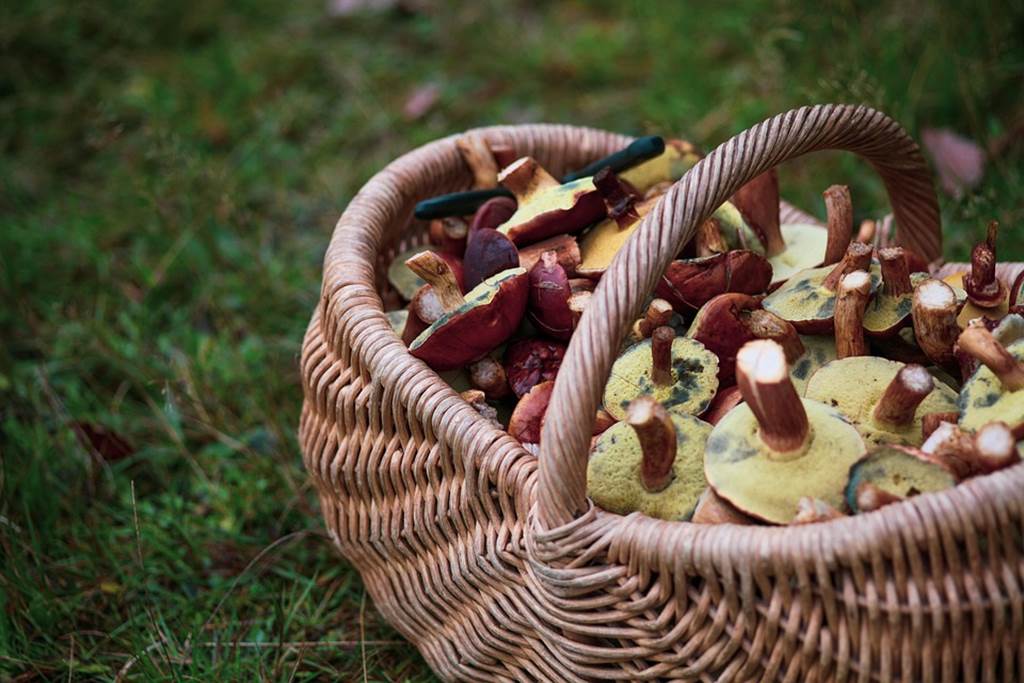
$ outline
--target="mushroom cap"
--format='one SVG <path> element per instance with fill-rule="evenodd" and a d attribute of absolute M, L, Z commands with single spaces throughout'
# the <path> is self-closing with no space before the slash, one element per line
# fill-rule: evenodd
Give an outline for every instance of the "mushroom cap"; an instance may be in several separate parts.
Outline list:
<path fill-rule="evenodd" d="M 641 444 L 633 427 L 626 422 L 618 422 L 603 432 L 598 438 L 588 464 L 588 494 L 598 506 L 613 513 L 622 514 L 640 512 L 651 517 L 671 521 L 688 520 L 707 484 L 704 477 L 703 458 L 705 443 L 712 429 L 711 425 L 693 416 L 672 409 L 669 413 L 676 430 L 677 453 L 673 466 L 674 477 L 668 486 L 657 492 L 649 492 L 643 486 L 640 473 L 642 458 Z"/>
<path fill-rule="evenodd" d="M 917 455 L 914 450 L 897 446 L 885 445 L 873 450 L 851 466 L 845 496 L 849 509 L 855 513 L 860 513 L 857 504 L 857 488 L 863 483 L 870 483 L 893 495 L 905 498 L 921 493 L 933 492 L 947 489 L 956 485 L 956 479 L 952 472 L 936 462 Z"/>
<path fill-rule="evenodd" d="M 429 244 L 411 248 L 399 253 L 393 258 L 388 267 L 387 274 L 388 281 L 405 301 L 411 301 L 416 292 L 427 282 L 416 275 L 405 263 L 415 256 L 426 251 L 434 251 L 437 255 L 448 263 L 460 287 L 463 288 L 463 271 L 461 259 L 451 254 L 436 251 Z"/>
<path fill-rule="evenodd" d="M 819 499 L 838 509 L 842 509 L 849 468 L 865 454 L 865 445 L 857 430 L 834 408 L 810 399 L 801 399 L 810 425 L 810 435 L 803 455 L 789 459 L 773 459 L 761 441 L 758 421 L 747 403 L 739 404 L 715 426 L 708 440 L 705 455 L 705 476 L 717 494 L 748 515 L 775 524 L 789 524 L 797 514 L 799 500 L 805 496 Z"/>
<path fill-rule="evenodd" d="M 772 275 L 771 267 L 764 255 L 748 250 L 732 250 L 703 257 L 671 261 L 656 286 L 656 295 L 671 303 L 676 310 L 681 311 L 699 308 L 716 296 L 725 293 L 760 294 L 768 288 Z"/>
<path fill-rule="evenodd" d="M 971 377 L 966 380 L 961 389 L 956 405 L 960 412 L 959 426 L 964 429 L 975 430 L 990 422 L 1001 421 L 1013 427 L 1024 423 L 1024 390 L 1009 392 L 1005 391 L 998 377 L 985 365 L 981 364 Z M 1024 340 L 1018 340 L 1006 346 L 1007 351 L 1017 360 L 1024 360 Z"/>
<path fill-rule="evenodd" d="M 942 382 L 936 382 L 933 389 L 918 406 L 912 423 L 902 428 L 873 420 L 873 411 L 890 383 L 906 364 L 874 356 L 855 356 L 832 361 L 820 368 L 811 378 L 805 390 L 806 397 L 835 407 L 854 424 L 869 446 L 891 444 L 919 445 L 923 441 L 921 418 L 927 413 L 955 411 L 957 398 L 956 392 Z"/>
<path fill-rule="evenodd" d="M 649 338 L 630 347 L 614 362 L 604 393 L 603 400 L 605 409 L 618 420 L 624 419 L 626 409 L 631 401 L 641 396 L 650 396 L 660 403 L 667 409 L 686 414 L 700 414 L 705 410 L 717 391 L 718 358 L 700 343 L 691 339 L 677 337 L 672 344 L 672 383 L 663 386 L 655 384 L 651 378 L 652 370 L 652 343 Z"/>
<path fill-rule="evenodd" d="M 751 226 L 746 222 L 738 208 L 732 202 L 726 201 L 712 215 L 718 222 L 719 230 L 730 249 L 742 249 L 752 251 L 763 255 L 765 250 L 764 246 Z"/>
<path fill-rule="evenodd" d="M 691 143 L 677 139 L 670 139 L 665 141 L 665 149 L 660 155 L 619 173 L 619 177 L 627 182 L 640 192 L 643 193 L 656 184 L 667 181 L 673 181 L 679 179 L 700 160 L 700 156 Z"/>
<path fill-rule="evenodd" d="M 822 262 L 828 239 L 828 231 L 819 225 L 799 223 L 781 224 L 780 228 L 786 249 L 780 253 L 768 258 L 773 270 L 773 283 L 784 282 L 800 271 L 816 267 Z"/>
<path fill-rule="evenodd" d="M 581 261 L 576 270 L 577 274 L 586 277 L 598 277 L 607 269 L 615 255 L 637 228 L 641 221 L 637 221 L 622 229 L 614 219 L 605 219 L 586 232 L 579 243 Z M 633 206 L 640 219 L 646 215 L 657 202 L 657 199 L 638 202 Z"/>
<path fill-rule="evenodd" d="M 571 182 L 537 190 L 527 199 L 521 199 L 515 213 L 497 229 L 519 246 L 530 243 L 565 232 L 575 232 L 601 219 L 605 214 L 605 205 L 593 182 L 592 177 L 586 177 Z"/>
<path fill-rule="evenodd" d="M 790 322 L 802 333 L 817 334 L 832 332 L 836 293 L 824 287 L 823 282 L 836 265 L 827 266 L 803 270 L 795 274 L 777 289 L 765 298 L 762 305 L 767 310 Z M 880 270 L 873 268 L 870 272 L 872 293 L 876 292 L 881 281 Z"/>
<path fill-rule="evenodd" d="M 866 334 L 873 337 L 882 337 L 892 335 L 905 325 L 910 318 L 912 307 L 913 291 L 897 296 L 890 295 L 885 292 L 884 287 L 880 287 L 866 307 L 863 320 L 863 326 Z M 927 273 L 916 272 L 909 275 L 913 287 L 930 278 Z M 876 264 L 871 265 L 871 275 L 880 274 L 880 267 Z"/>
<path fill-rule="evenodd" d="M 528 277 L 524 268 L 514 268 L 502 272 L 485 280 L 467 293 L 464 304 L 440 317 L 418 336 L 408 347 L 412 355 L 423 360 L 436 370 L 447 370 L 461 367 L 499 346 L 514 333 L 524 315 L 528 296 Z"/>
<path fill-rule="evenodd" d="M 983 317 L 993 319 L 1000 319 L 1008 313 L 1010 303 L 1010 295 L 1004 296 L 999 305 L 991 308 L 982 308 L 970 301 L 964 287 L 964 272 L 957 272 L 948 275 L 941 279 L 953 288 L 959 302 L 964 302 L 963 307 L 957 317 L 957 324 L 962 329 L 966 329 L 968 323 L 974 318 Z"/>
<path fill-rule="evenodd" d="M 811 378 L 818 369 L 837 358 L 837 354 L 834 337 L 825 335 L 801 335 L 800 337 L 806 352 L 796 360 L 790 368 L 790 377 L 799 395 L 805 395 L 807 385 Z"/>

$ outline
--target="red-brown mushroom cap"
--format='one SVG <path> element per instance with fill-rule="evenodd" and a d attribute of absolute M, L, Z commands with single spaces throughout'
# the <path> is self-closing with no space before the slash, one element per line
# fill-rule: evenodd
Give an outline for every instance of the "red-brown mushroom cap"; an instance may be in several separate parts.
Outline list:
<path fill-rule="evenodd" d="M 669 301 L 677 311 L 683 312 L 699 308 L 715 296 L 725 293 L 759 294 L 766 290 L 772 278 L 771 267 L 763 256 L 748 250 L 733 250 L 705 257 L 676 260 L 670 263 L 656 287 L 656 295 Z"/>
<path fill-rule="evenodd" d="M 536 338 L 520 339 L 509 345 L 505 352 L 503 361 L 509 384 L 514 394 L 519 397 L 523 396 L 535 385 L 541 382 L 555 379 L 566 351 L 566 347 L 564 343 Z"/>

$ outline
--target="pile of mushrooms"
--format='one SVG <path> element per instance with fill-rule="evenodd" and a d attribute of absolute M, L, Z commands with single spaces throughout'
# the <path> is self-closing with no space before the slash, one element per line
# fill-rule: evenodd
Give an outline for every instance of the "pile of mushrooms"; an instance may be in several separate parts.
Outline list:
<path fill-rule="evenodd" d="M 1009 284 L 996 279 L 996 224 L 973 250 L 970 271 L 941 279 L 931 277 L 921 257 L 902 247 L 875 248 L 870 220 L 855 234 L 850 190 L 834 185 L 823 192 L 825 225 L 780 223 L 778 175 L 773 171 L 755 178 L 715 211 L 665 269 L 612 367 L 594 425 L 587 489 L 595 505 L 612 514 L 638 513 L 676 522 L 780 525 L 818 523 L 870 511 L 1016 465 L 1024 448 L 1024 276 Z M 390 324 L 411 354 L 435 370 L 488 422 L 538 454 L 544 420 L 568 342 L 606 269 L 663 193 L 699 159 L 698 150 L 685 141 L 648 138 L 559 180 L 537 160 L 470 134 L 457 141 L 475 189 L 424 201 L 416 215 L 430 218 L 423 243 L 393 254 L 382 297 Z"/>

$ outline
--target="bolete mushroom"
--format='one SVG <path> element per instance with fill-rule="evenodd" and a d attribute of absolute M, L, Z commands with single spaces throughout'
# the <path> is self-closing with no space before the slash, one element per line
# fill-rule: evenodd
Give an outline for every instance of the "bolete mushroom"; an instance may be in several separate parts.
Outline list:
<path fill-rule="evenodd" d="M 864 314 L 869 300 L 872 283 L 868 271 L 856 270 L 842 277 L 837 291 L 834 309 L 834 325 L 837 356 L 841 358 L 856 356 L 867 356 L 868 346 L 865 337 L 863 325 Z"/>
<path fill-rule="evenodd" d="M 913 448 L 889 444 L 878 446 L 853 465 L 850 469 L 849 480 L 846 489 L 846 502 L 854 513 L 866 512 L 882 506 L 877 503 L 876 489 L 902 500 L 918 494 L 944 490 L 956 486 L 957 480 L 952 471 L 937 460 Z M 867 502 L 868 510 L 862 509 L 861 502 Z M 869 497 L 864 496 L 866 490 Z"/>
<path fill-rule="evenodd" d="M 704 257 L 674 260 L 667 267 L 656 287 L 657 296 L 668 301 L 681 313 L 699 308 L 716 296 L 725 293 L 760 294 L 768 288 L 772 278 L 772 269 L 765 257 L 753 251 L 737 249 Z"/>
<path fill-rule="evenodd" d="M 555 378 L 565 354 L 566 347 L 563 343 L 536 338 L 527 338 L 511 343 L 505 351 L 503 362 L 509 386 L 517 397 L 523 397 L 535 384 Z"/>
<path fill-rule="evenodd" d="M 916 286 L 912 298 L 912 316 L 914 335 L 917 344 L 927 357 L 937 364 L 948 364 L 954 360 L 954 347 L 960 331 L 957 321 L 958 306 L 956 293 L 950 285 L 940 280 L 926 279 Z"/>
<path fill-rule="evenodd" d="M 610 264 L 615 255 L 639 225 L 641 219 L 655 204 L 656 200 L 642 200 L 636 195 L 616 176 L 609 169 L 605 169 L 594 176 L 593 182 L 602 198 L 605 207 L 607 218 L 588 230 L 580 242 L 581 261 L 577 271 L 582 276 L 598 279 Z"/>
<path fill-rule="evenodd" d="M 501 171 L 498 181 L 514 194 L 518 202 L 517 211 L 498 229 L 518 245 L 529 244 L 562 233 L 574 233 L 605 217 L 605 207 L 591 177 L 582 178 L 562 185 L 531 157 L 523 157 Z"/>
<path fill-rule="evenodd" d="M 879 338 L 891 337 L 907 324 L 910 319 L 914 287 L 929 277 L 924 273 L 911 273 L 902 247 L 890 247 L 878 250 L 882 285 L 868 304 L 863 316 L 863 328 L 868 337 Z"/>
<path fill-rule="evenodd" d="M 928 413 L 950 411 L 956 408 L 957 395 L 955 391 L 943 383 L 936 383 L 928 370 L 919 365 L 908 365 L 873 356 L 855 356 L 832 361 L 821 368 L 810 378 L 805 393 L 806 397 L 832 406 L 852 422 L 869 446 L 887 443 L 893 444 L 918 445 L 922 443 L 922 417 Z"/>
<path fill-rule="evenodd" d="M 670 139 L 665 141 L 664 151 L 657 156 L 620 173 L 620 177 L 642 194 L 659 183 L 678 180 L 700 160 L 701 156 L 696 147 L 687 141 L 678 139 Z"/>
<path fill-rule="evenodd" d="M 450 281 L 450 275 L 437 270 L 435 279 L 431 284 L 435 292 L 446 292 L 441 299 L 445 313 L 417 336 L 408 347 L 412 355 L 423 360 L 435 370 L 443 370 L 459 368 L 491 351 L 510 337 L 523 318 L 528 298 L 528 277 L 525 269 L 513 267 L 485 280 L 471 290 L 463 297 Z M 433 271 L 425 268 L 420 271 L 421 276 L 431 276 Z"/>
<path fill-rule="evenodd" d="M 842 506 L 849 467 L 864 455 L 866 449 L 860 434 L 837 410 L 825 404 L 798 396 L 789 375 L 784 352 L 780 345 L 771 340 L 756 340 L 742 348 L 737 357 L 737 381 L 745 401 L 720 420 L 709 437 L 705 454 L 705 472 L 709 483 L 719 495 L 744 513 L 773 524 L 788 524 L 797 516 L 799 499 L 806 496 L 818 499 L 837 509 Z"/>
<path fill-rule="evenodd" d="M 718 358 L 695 340 L 677 337 L 673 329 L 667 326 L 657 328 L 649 339 L 629 347 L 614 363 L 603 396 L 604 409 L 617 419 L 624 419 L 627 407 L 633 400 L 642 396 L 649 396 L 668 408 L 684 413 L 696 415 L 704 411 L 717 391 Z"/>
<path fill-rule="evenodd" d="M 572 291 L 565 269 L 558 263 L 556 251 L 549 251 L 542 254 L 541 259 L 529 271 L 529 292 L 528 315 L 538 330 L 557 340 L 567 341 L 571 336 L 578 318 L 570 307 Z"/>
<path fill-rule="evenodd" d="M 429 246 L 421 246 L 406 250 L 396 255 L 389 264 L 387 272 L 387 278 L 392 287 L 398 292 L 405 301 L 411 301 L 416 293 L 426 282 L 412 271 L 407 265 L 408 260 L 425 251 L 430 251 Z M 436 255 L 446 261 L 451 269 L 460 288 L 464 287 L 463 261 L 453 254 L 441 252 Z"/>
<path fill-rule="evenodd" d="M 870 266 L 872 247 L 853 241 L 840 262 L 833 266 L 803 270 L 793 275 L 783 284 L 763 300 L 763 307 L 790 322 L 803 334 L 824 334 L 833 333 L 836 296 L 841 279 L 846 275 L 857 270 L 868 271 Z M 871 290 L 876 289 L 880 277 L 871 272 Z"/>
<path fill-rule="evenodd" d="M 702 463 L 705 443 L 711 429 L 710 425 L 693 416 L 666 409 L 652 397 L 640 397 L 630 403 L 625 412 L 625 419 L 606 429 L 597 439 L 588 464 L 588 493 L 595 503 L 603 509 L 622 515 L 637 512 L 656 518 L 667 520 L 689 520 L 706 484 Z"/>
<path fill-rule="evenodd" d="M 952 423 L 946 422 L 940 424 L 921 447 L 922 452 L 946 465 L 960 479 L 993 472 L 1017 463 L 1021 458 L 1021 452 L 1014 432 L 1004 421 L 994 421 L 983 425 L 975 431 L 965 430 Z"/>
<path fill-rule="evenodd" d="M 957 344 L 960 350 L 978 360 L 982 365 L 962 386 L 959 397 L 958 406 L 960 414 L 959 426 L 965 429 L 977 429 L 988 422 L 1003 421 L 1013 427 L 1024 424 L 1024 340 L 1018 340 L 1007 347 L 1000 343 L 980 320 L 971 322 L 960 335 Z"/>
<path fill-rule="evenodd" d="M 674 311 L 670 303 L 661 298 L 653 298 L 648 306 L 643 317 L 637 320 L 631 328 L 632 341 L 641 341 L 651 336 L 656 328 L 670 324 Z"/>
<path fill-rule="evenodd" d="M 480 206 L 474 214 L 469 227 L 469 235 L 482 228 L 496 229 L 514 215 L 517 208 L 517 202 L 512 197 L 498 196 L 490 199 Z"/>
<path fill-rule="evenodd" d="M 508 433 L 522 444 L 540 444 L 544 417 L 546 413 L 554 387 L 554 381 L 546 381 L 535 385 L 525 394 L 520 398 L 513 411 L 509 421 Z"/>
<path fill-rule="evenodd" d="M 472 289 L 488 278 L 505 270 L 522 266 L 519 251 L 509 238 L 494 228 L 481 228 L 471 233 L 467 243 L 462 267 L 464 274 L 464 288 Z"/>
<path fill-rule="evenodd" d="M 821 367 L 837 358 L 835 339 L 830 335 L 815 336 L 811 335 L 800 335 L 800 340 L 804 348 L 804 353 L 794 360 L 790 360 L 790 376 L 799 395 L 804 396 L 807 385 L 814 373 Z"/>

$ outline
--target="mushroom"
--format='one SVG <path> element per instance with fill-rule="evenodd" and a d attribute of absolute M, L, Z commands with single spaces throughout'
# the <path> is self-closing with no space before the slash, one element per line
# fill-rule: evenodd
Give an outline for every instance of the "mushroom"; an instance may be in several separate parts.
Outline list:
<path fill-rule="evenodd" d="M 868 348 L 864 333 L 863 322 L 865 310 L 869 300 L 872 282 L 869 273 L 860 269 L 841 277 L 834 305 L 834 322 L 836 351 L 839 358 L 868 355 Z"/>
<path fill-rule="evenodd" d="M 700 160 L 701 156 L 696 147 L 687 141 L 676 139 L 670 139 L 665 141 L 664 151 L 657 156 L 620 173 L 620 177 L 642 194 L 657 184 L 667 181 L 674 181 L 680 178 Z"/>
<path fill-rule="evenodd" d="M 987 474 L 1020 462 L 1021 455 L 1014 432 L 1004 421 L 994 421 L 983 425 L 974 432 L 964 430 L 951 422 L 943 422 L 936 428 L 921 447 L 922 452 L 943 463 L 952 470 L 959 480 L 981 474 Z"/>
<path fill-rule="evenodd" d="M 957 345 L 961 351 L 975 358 L 983 365 L 965 381 L 961 389 L 958 404 L 960 415 L 959 426 L 965 429 L 977 429 L 988 422 L 1003 421 L 1014 427 L 1024 424 L 1024 340 L 1015 341 L 1007 347 L 998 341 L 979 319 L 971 322 L 958 338 Z"/>
<path fill-rule="evenodd" d="M 846 515 L 827 503 L 819 499 L 810 497 L 802 497 L 797 504 L 797 512 L 790 524 L 795 525 L 800 525 L 825 522 L 840 518 Z"/>
<path fill-rule="evenodd" d="M 522 444 L 539 444 L 544 419 L 554 387 L 554 381 L 545 381 L 536 385 L 520 398 L 513 411 L 508 426 L 508 433 Z"/>
<path fill-rule="evenodd" d="M 529 270 L 540 260 L 542 254 L 547 251 L 552 251 L 556 253 L 558 262 L 570 277 L 576 273 L 581 261 L 580 249 L 574 236 L 566 234 L 562 234 L 532 244 L 519 249 L 519 266 Z"/>
<path fill-rule="evenodd" d="M 958 303 L 955 291 L 945 282 L 933 279 L 926 279 L 916 286 L 912 298 L 912 317 L 915 340 L 917 344 L 927 357 L 937 364 L 948 364 L 954 360 L 954 345 L 960 332 L 957 322 Z"/>
<path fill-rule="evenodd" d="M 485 400 L 485 392 L 478 389 L 469 389 L 460 393 L 460 396 L 468 403 L 483 417 L 491 423 L 496 429 L 504 429 L 504 427 L 498 418 L 498 411 Z"/>
<path fill-rule="evenodd" d="M 390 262 L 387 272 L 387 278 L 392 287 L 398 292 L 405 301 L 411 301 L 416 293 L 426 282 L 415 274 L 406 264 L 408 260 L 425 251 L 430 251 L 429 247 L 420 246 L 406 250 L 396 255 Z M 436 255 L 447 262 L 461 288 L 465 286 L 462 260 L 452 254 L 441 252 Z"/>
<path fill-rule="evenodd" d="M 640 396 L 627 406 L 624 420 L 608 428 L 597 439 L 588 464 L 588 494 L 598 506 L 613 513 L 626 514 L 637 512 L 663 520 L 688 520 L 706 486 L 702 464 L 704 446 L 712 427 L 696 417 L 667 409 L 653 398 Z"/>
<path fill-rule="evenodd" d="M 878 250 L 882 285 L 869 303 L 864 313 L 863 324 L 864 331 L 869 337 L 880 338 L 891 337 L 907 324 L 911 316 L 914 286 L 929 277 L 923 273 L 910 274 L 903 247 L 891 247 Z"/>
<path fill-rule="evenodd" d="M 1024 305 L 1024 269 L 1015 278 L 1008 296 L 1008 304 L 1011 309 L 1015 309 Z M 1015 311 L 1013 312 L 1024 313 L 1024 311 Z"/>
<path fill-rule="evenodd" d="M 528 297 L 528 276 L 523 268 L 512 268 L 497 274 L 485 280 L 463 296 L 451 285 L 449 272 L 437 272 L 435 281 L 430 283 L 435 291 L 443 290 L 447 299 L 442 299 L 444 313 L 414 339 L 409 348 L 412 355 L 423 360 L 435 370 L 442 370 L 459 368 L 491 351 L 511 336 L 523 318 Z M 431 275 L 431 270 L 423 269 L 419 275 Z"/>
<path fill-rule="evenodd" d="M 690 520 L 694 524 L 721 524 L 725 523 L 743 525 L 756 525 L 761 522 L 740 511 L 716 494 L 713 488 L 707 487 L 701 496 Z"/>
<path fill-rule="evenodd" d="M 956 319 L 961 329 L 966 328 L 969 322 L 975 318 L 982 317 L 997 321 L 1007 314 L 1010 304 L 1009 290 L 996 276 L 996 243 L 998 232 L 998 223 L 994 221 L 989 224 L 986 240 L 975 245 L 971 255 L 971 270 L 966 273 L 956 273 L 948 276 L 943 280 L 957 289 L 962 289 L 967 300 Z"/>
<path fill-rule="evenodd" d="M 732 385 L 724 388 L 720 388 L 706 410 L 700 414 L 701 419 L 713 425 L 717 424 L 720 420 L 734 408 L 743 401 L 742 393 L 736 385 Z"/>
<path fill-rule="evenodd" d="M 518 245 L 528 244 L 562 233 L 574 233 L 604 217 L 605 206 L 590 177 L 582 178 L 562 185 L 531 157 L 523 157 L 501 171 L 498 181 L 514 194 L 518 203 L 517 211 L 498 229 Z"/>
<path fill-rule="evenodd" d="M 852 422 L 869 446 L 887 443 L 914 445 L 922 443 L 922 417 L 927 413 L 951 411 L 955 409 L 957 396 L 955 391 L 943 383 L 935 383 L 930 373 L 921 365 L 907 365 L 882 358 L 867 356 L 857 356 L 835 360 L 822 367 L 811 378 L 804 393 L 806 397 L 832 406 Z"/>
<path fill-rule="evenodd" d="M 605 169 L 595 175 L 593 180 L 605 206 L 607 218 L 588 230 L 580 242 L 581 261 L 577 271 L 582 276 L 598 279 L 610 264 L 615 255 L 639 225 L 641 218 L 655 205 L 656 200 L 641 201 L 610 169 Z"/>
<path fill-rule="evenodd" d="M 669 325 L 673 316 L 674 310 L 669 302 L 659 298 L 653 298 L 649 304 L 643 318 L 638 319 L 634 324 L 631 331 L 633 341 L 639 341 L 649 338 L 656 328 Z"/>
<path fill-rule="evenodd" d="M 772 278 L 772 269 L 765 257 L 753 251 L 737 249 L 704 257 L 674 260 L 669 264 L 656 287 L 657 296 L 669 301 L 677 311 L 683 312 L 699 308 L 715 296 L 725 293 L 758 294 L 767 290 Z"/>
<path fill-rule="evenodd" d="M 464 283 L 465 288 L 472 289 L 488 278 L 508 269 L 522 267 L 519 251 L 509 238 L 497 230 L 490 228 L 481 228 L 471 233 L 467 243 L 463 261 Z"/>
<path fill-rule="evenodd" d="M 461 257 L 465 250 L 469 226 L 463 218 L 456 216 L 452 216 L 432 220 L 429 227 L 429 232 L 432 243 L 437 246 L 440 251 Z"/>
<path fill-rule="evenodd" d="M 491 356 L 485 356 L 479 360 L 472 363 L 468 366 L 470 381 L 473 387 L 484 392 L 487 398 L 493 400 L 501 399 L 511 393 L 504 367 Z"/>
<path fill-rule="evenodd" d="M 512 197 L 499 196 L 490 199 L 480 206 L 474 214 L 469 230 L 469 235 L 482 228 L 496 229 L 514 215 L 517 208 L 517 202 Z"/>
<path fill-rule="evenodd" d="M 835 409 L 825 404 L 798 396 L 789 375 L 784 352 L 780 345 L 771 340 L 756 340 L 743 347 L 737 357 L 737 380 L 745 402 L 733 409 L 715 426 L 708 440 L 705 455 L 705 472 L 709 483 L 719 495 L 744 513 L 773 524 L 789 524 L 797 514 L 799 500 L 806 496 L 818 499 L 837 509 L 842 507 L 844 490 L 850 466 L 865 454 L 865 445 L 857 430 Z"/>
<path fill-rule="evenodd" d="M 676 337 L 675 331 L 668 326 L 657 328 L 649 339 L 629 347 L 614 363 L 603 396 L 604 409 L 617 419 L 624 419 L 627 406 L 635 399 L 642 396 L 650 396 L 668 408 L 673 408 L 679 412 L 696 415 L 704 411 L 717 391 L 718 358 L 695 340 Z"/>
<path fill-rule="evenodd" d="M 542 254 L 541 258 L 529 272 L 529 283 L 530 287 L 528 309 L 530 319 L 539 331 L 557 340 L 565 341 L 569 339 L 578 319 L 570 306 L 572 291 L 567 274 L 557 260 L 557 252 L 549 251 Z"/>
<path fill-rule="evenodd" d="M 802 270 L 788 278 L 786 282 L 764 299 L 763 307 L 790 322 L 803 334 L 825 334 L 833 332 L 836 295 L 841 279 L 847 274 L 858 270 L 869 271 L 872 247 L 853 241 L 840 262 L 834 266 Z M 880 278 L 871 273 L 871 290 L 875 289 Z"/>
<path fill-rule="evenodd" d="M 522 397 L 535 385 L 544 381 L 553 380 L 556 376 L 566 350 L 565 344 L 536 338 L 518 340 L 508 346 L 504 355 L 503 362 L 509 386 L 517 397 Z"/>
<path fill-rule="evenodd" d="M 794 360 L 790 360 L 790 377 L 799 395 L 804 396 L 807 385 L 814 373 L 821 367 L 837 358 L 837 353 L 835 339 L 831 336 L 800 335 L 800 340 L 804 348 L 804 353 Z"/>

